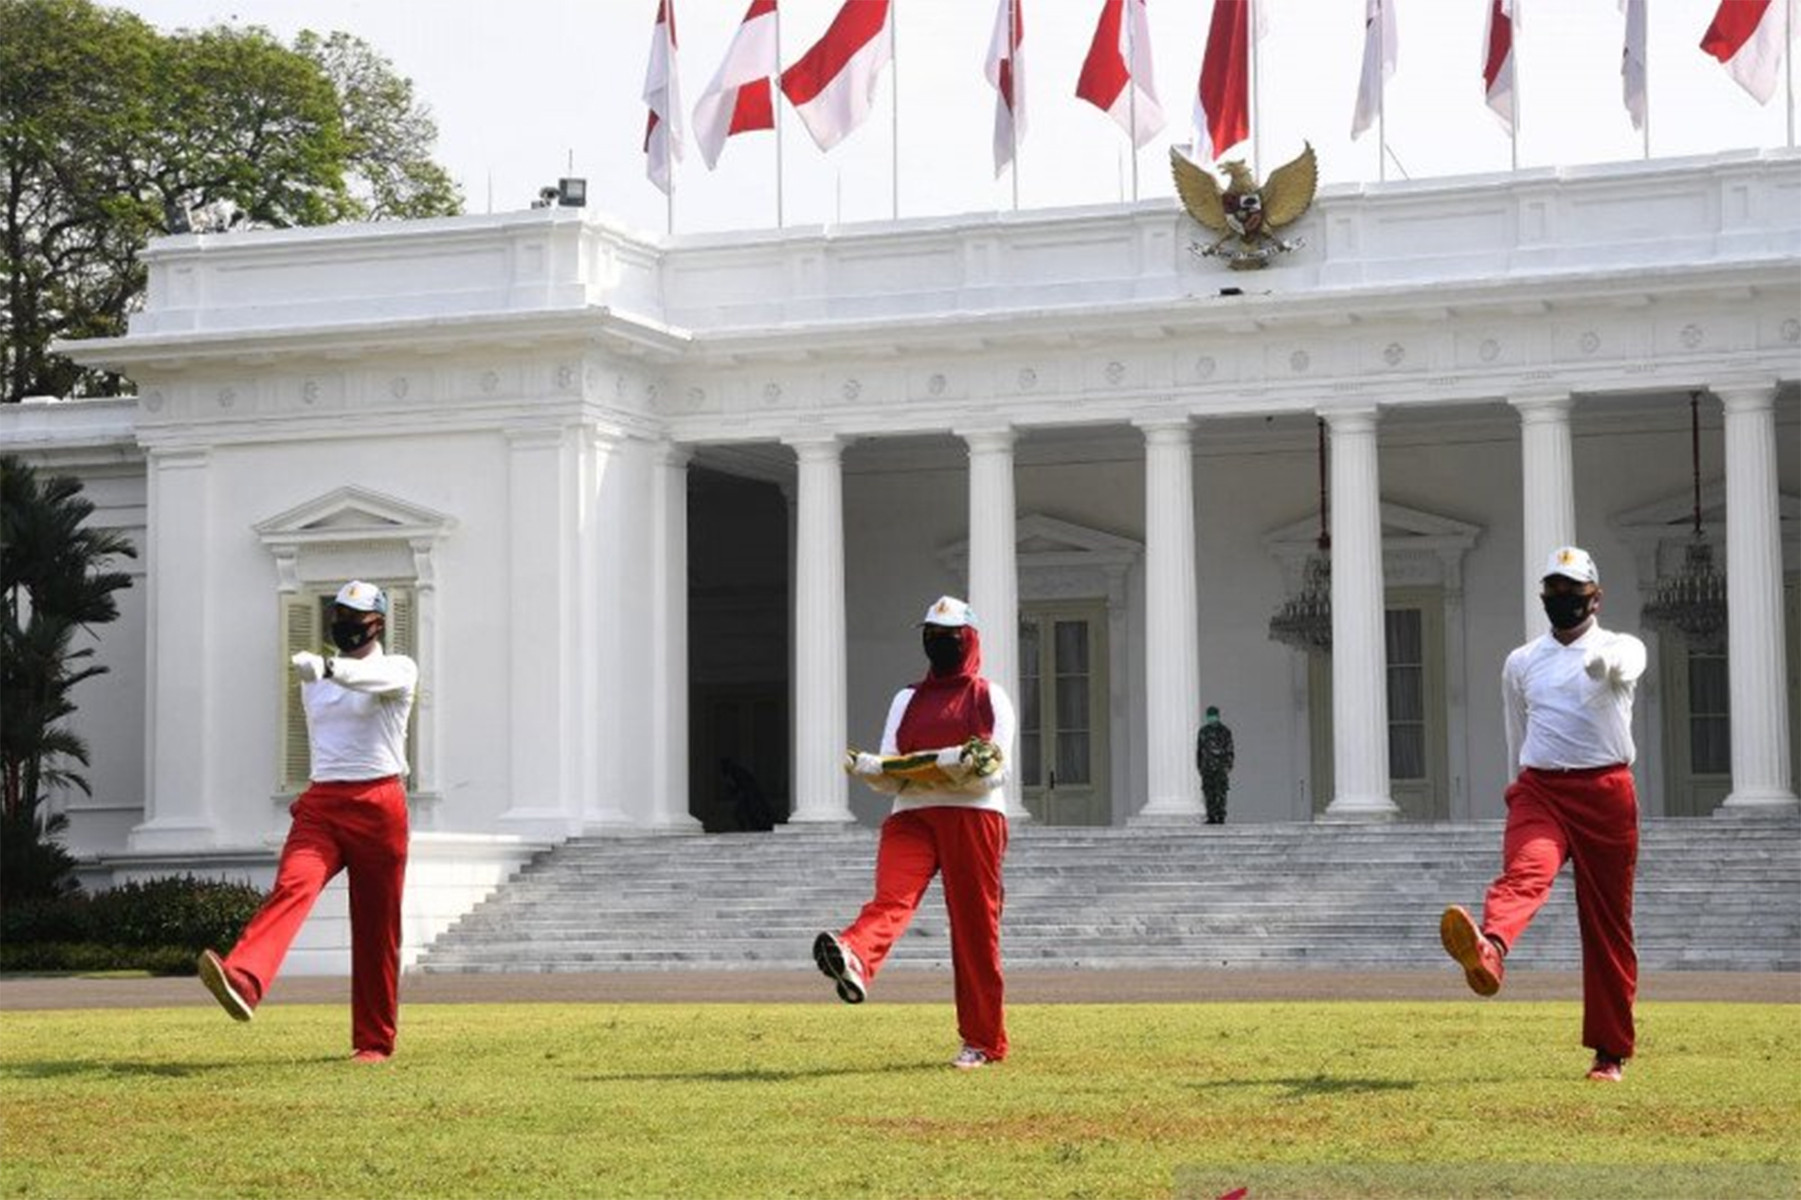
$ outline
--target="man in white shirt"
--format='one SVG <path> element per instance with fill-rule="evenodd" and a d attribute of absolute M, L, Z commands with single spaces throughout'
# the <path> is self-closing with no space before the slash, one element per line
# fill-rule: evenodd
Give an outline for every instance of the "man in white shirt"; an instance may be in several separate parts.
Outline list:
<path fill-rule="evenodd" d="M 205 950 L 197 962 L 202 981 L 234 1020 L 248 1021 L 271 985 L 292 942 L 324 886 L 342 869 L 347 869 L 352 940 L 353 1059 L 362 1062 L 385 1062 L 394 1052 L 397 1024 L 401 904 L 408 845 L 405 737 L 419 678 L 412 658 L 384 653 L 380 641 L 390 604 L 385 593 L 373 584 L 352 580 L 336 594 L 330 635 L 340 654 L 327 658 L 305 650 L 291 658 L 299 678 L 311 749 L 310 785 L 291 806 L 292 824 L 284 846 L 272 892 L 227 957 Z"/>
<path fill-rule="evenodd" d="M 1631 730 L 1633 696 L 1648 657 L 1638 638 L 1605 630 L 1597 622 L 1602 596 L 1598 569 L 1587 551 L 1565 546 L 1551 553 L 1543 578 L 1542 600 L 1552 629 L 1509 655 L 1502 672 L 1509 773 L 1502 873 L 1487 890 L 1480 927 L 1463 906 L 1449 906 L 1441 918 L 1441 940 L 1478 995 L 1494 995 L 1503 983 L 1504 957 L 1548 897 L 1555 875 L 1566 860 L 1573 860 L 1583 961 L 1584 1043 L 1596 1053 L 1587 1078 L 1617 1083 L 1634 1049 L 1633 1007 L 1638 969 L 1632 929 L 1633 884 L 1638 844 L 1637 804 L 1631 766 L 1636 756 Z"/>

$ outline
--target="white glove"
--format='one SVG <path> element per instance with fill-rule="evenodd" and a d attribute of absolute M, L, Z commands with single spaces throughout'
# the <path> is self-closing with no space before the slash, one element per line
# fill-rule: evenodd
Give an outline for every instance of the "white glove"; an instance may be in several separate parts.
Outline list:
<path fill-rule="evenodd" d="M 1605 679 L 1608 673 L 1609 667 L 1606 657 L 1597 651 L 1590 650 L 1586 652 L 1583 662 L 1583 668 L 1586 674 L 1592 679 L 1598 681 Z"/>
<path fill-rule="evenodd" d="M 858 752 L 852 766 L 852 774 L 863 777 L 878 777 L 883 774 L 881 757 L 875 754 L 864 752 Z"/>
<path fill-rule="evenodd" d="M 954 782 L 960 782 L 968 772 L 968 766 L 963 761 L 961 745 L 942 749 L 937 752 L 937 766 Z"/>
<path fill-rule="evenodd" d="M 324 659 L 319 655 L 309 651 L 301 651 L 293 655 L 290 660 L 302 682 L 315 682 L 324 677 Z"/>

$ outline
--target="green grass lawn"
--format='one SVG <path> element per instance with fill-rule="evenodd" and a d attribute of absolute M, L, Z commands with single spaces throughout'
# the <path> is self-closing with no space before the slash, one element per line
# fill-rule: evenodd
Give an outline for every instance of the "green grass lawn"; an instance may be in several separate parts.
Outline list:
<path fill-rule="evenodd" d="M 950 1070 L 955 1024 L 948 1005 L 415 1005 L 403 1008 L 400 1056 L 383 1067 L 348 1062 L 348 1006 L 269 1005 L 246 1027 L 211 1009 L 0 1013 L 0 1197 L 598 1196 L 739 1197 L 1216 1197 L 1242 1185 L 1252 1200 L 1278 1196 L 1752 1196 L 1801 1194 L 1801 1014 L 1794 1005 L 1641 1004 L 1639 1056 L 1621 1087 L 1585 1083 L 1577 1004 L 1457 1002 L 1015 1006 L 1009 1014 L 1014 1056 L 1004 1065 L 966 1074 Z"/>

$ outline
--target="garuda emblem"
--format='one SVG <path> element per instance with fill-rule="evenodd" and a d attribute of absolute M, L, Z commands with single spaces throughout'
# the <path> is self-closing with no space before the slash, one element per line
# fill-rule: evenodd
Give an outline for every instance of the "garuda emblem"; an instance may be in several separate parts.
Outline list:
<path fill-rule="evenodd" d="M 1211 246 L 1193 248 L 1198 255 L 1224 258 L 1233 270 L 1260 269 L 1277 255 L 1304 246 L 1304 239 L 1284 240 L 1274 233 L 1298 220 L 1310 207 L 1318 185 L 1317 162 L 1310 144 L 1306 144 L 1302 154 L 1274 171 L 1262 187 L 1240 159 L 1219 164 L 1230 180 L 1224 190 L 1209 172 L 1192 162 L 1175 146 L 1170 151 L 1176 189 L 1188 213 L 1203 227 L 1221 235 Z"/>

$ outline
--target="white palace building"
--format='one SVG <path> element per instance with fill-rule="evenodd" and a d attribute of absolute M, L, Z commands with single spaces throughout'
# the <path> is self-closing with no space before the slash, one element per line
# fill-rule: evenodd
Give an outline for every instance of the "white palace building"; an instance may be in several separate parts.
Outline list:
<path fill-rule="evenodd" d="M 1550 548 L 1576 542 L 1601 564 L 1605 625 L 1637 632 L 1649 589 L 1683 562 L 1695 517 L 1726 573 L 1729 634 L 1722 645 L 1644 629 L 1653 660 L 1637 705 L 1638 782 L 1646 816 L 1793 813 L 1801 697 L 1801 153 L 1763 152 L 1326 189 L 1295 229 L 1306 244 L 1268 270 L 1233 272 L 1195 250 L 1211 239 L 1173 201 L 665 239 L 639 236 L 575 207 L 412 222 L 168 237 L 150 246 L 148 301 L 123 338 L 65 344 L 65 353 L 134 380 L 137 397 L 0 408 L 0 450 L 84 480 L 102 521 L 140 546 L 120 620 L 96 632 L 110 674 L 77 690 L 94 794 L 60 797 L 90 883 L 189 871 L 268 881 L 307 759 L 288 654 L 319 642 L 321 605 L 347 577 L 380 581 L 397 600 L 390 643 L 420 660 L 424 685 L 414 720 L 407 960 L 534 853 L 571 837 L 688 834 L 737 828 L 720 761 L 748 768 L 789 827 L 877 823 L 886 803 L 841 772 L 844 748 L 873 746 L 894 689 L 924 672 L 915 625 L 939 593 L 967 594 L 981 618 L 988 673 L 1023 700 L 1012 807 L 1023 821 L 1116 826 L 1200 820 L 1193 740 L 1204 706 L 1218 704 L 1237 739 L 1231 822 L 1498 820 L 1505 778 L 1499 671 L 1507 651 L 1544 628 L 1535 579 Z M 1320 422 L 1329 482 L 1331 653 L 1304 653 L 1269 638 L 1269 619 L 1298 588 L 1321 531 Z M 290 969 L 344 970 L 343 928 L 326 913 Z M 1699 393 L 1699 474 L 1691 462 L 1691 394 Z"/>

